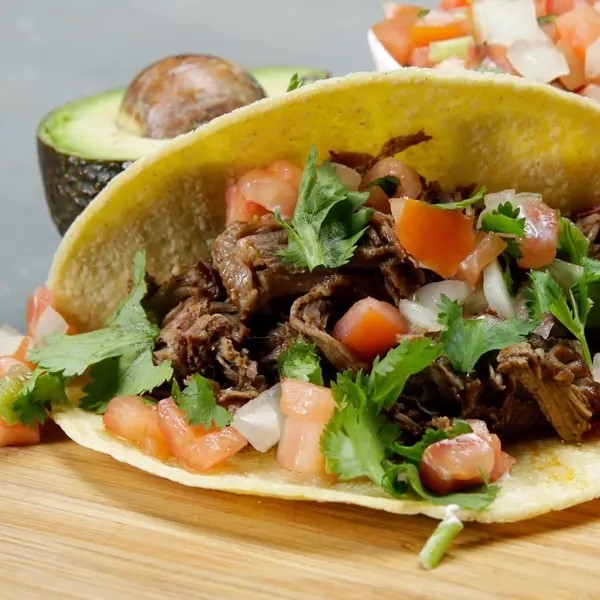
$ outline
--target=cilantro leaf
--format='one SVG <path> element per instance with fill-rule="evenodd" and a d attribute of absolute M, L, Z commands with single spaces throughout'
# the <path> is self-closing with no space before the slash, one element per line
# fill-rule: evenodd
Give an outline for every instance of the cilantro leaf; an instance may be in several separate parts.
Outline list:
<path fill-rule="evenodd" d="M 520 211 L 518 207 L 513 207 L 511 203 L 509 201 L 500 204 L 491 213 L 487 213 L 483 216 L 481 227 L 483 231 L 514 236 L 521 238 L 525 236 L 525 227 L 526 221 L 525 217 L 519 217 Z"/>
<path fill-rule="evenodd" d="M 334 268 L 344 265 L 350 260 L 360 239 L 366 230 L 369 221 L 373 213 L 371 209 L 360 208 L 368 198 L 369 193 L 352 191 L 345 187 L 337 175 L 334 167 L 328 161 L 316 167 L 317 151 L 313 146 L 310 153 L 302 176 L 298 201 L 292 219 L 287 223 L 276 213 L 276 219 L 286 229 L 288 236 L 288 246 L 277 253 L 286 262 L 312 270 L 319 266 Z"/>
<path fill-rule="evenodd" d="M 440 344 L 434 343 L 430 338 L 409 339 L 405 340 L 388 352 L 381 361 L 378 357 L 374 362 L 368 379 L 367 392 L 370 400 L 380 408 L 389 408 L 396 402 L 410 376 L 420 372 L 435 361 L 441 354 L 443 348 Z"/>
<path fill-rule="evenodd" d="M 307 381 L 316 385 L 323 386 L 323 378 L 318 355 L 316 353 L 316 345 L 304 342 L 301 338 L 297 338 L 293 344 L 280 355 L 277 362 L 279 372 L 281 377 L 287 377 L 300 380 Z"/>
<path fill-rule="evenodd" d="M 155 340 L 159 333 L 159 328 L 149 321 L 141 303 L 147 291 L 144 254 L 138 251 L 134 261 L 132 290 L 101 329 L 77 335 L 53 334 L 44 339 L 44 343 L 29 353 L 28 357 L 42 368 L 65 377 L 81 375 L 89 368 L 93 381 L 83 389 L 87 394 L 80 402 L 81 408 L 103 412 L 110 397 L 122 394 L 135 395 L 155 388 L 172 377 L 172 369 L 169 362 L 153 365 L 152 356 Z"/>
<path fill-rule="evenodd" d="M 406 446 L 396 443 L 392 445 L 392 451 L 396 454 L 403 457 L 406 461 L 411 462 L 417 465 L 419 464 L 427 447 L 441 440 L 448 439 L 464 434 L 472 432 L 472 428 L 466 421 L 455 419 L 450 430 L 427 428 L 422 438 L 412 446 Z"/>
<path fill-rule="evenodd" d="M 476 193 L 470 197 L 456 202 L 435 204 L 436 207 L 448 210 L 458 210 L 463 209 L 469 207 L 478 202 L 482 200 L 487 192 L 487 188 L 483 185 Z"/>
<path fill-rule="evenodd" d="M 290 79 L 290 81 L 287 87 L 286 92 L 289 92 L 298 89 L 303 86 L 303 82 L 302 81 L 299 77 L 298 73 L 294 73 Z"/>
<path fill-rule="evenodd" d="M 530 271 L 530 285 L 526 292 L 526 296 L 530 312 L 533 318 L 537 319 L 542 315 L 549 312 L 565 326 L 580 342 L 584 359 L 590 367 L 592 363 L 590 351 L 585 335 L 585 322 L 592 305 L 591 301 L 586 294 L 576 298 L 571 288 L 565 293 L 548 271 Z"/>
<path fill-rule="evenodd" d="M 231 414 L 222 406 L 218 405 L 213 388 L 209 380 L 199 374 L 195 374 L 190 377 L 185 388 L 181 391 L 176 381 L 173 382 L 172 391 L 172 396 L 178 406 L 185 414 L 190 425 L 201 425 L 207 428 L 214 426 L 222 428 L 230 424 L 232 419 Z"/>
<path fill-rule="evenodd" d="M 500 490 L 499 486 L 486 484 L 467 492 L 450 493 L 442 496 L 429 492 L 423 485 L 419 477 L 418 466 L 409 462 L 389 466 L 384 477 L 384 488 L 387 492 L 396 497 L 403 496 L 409 491 L 435 505 L 446 505 L 455 504 L 466 510 L 475 511 L 483 510 L 492 504 Z"/>
<path fill-rule="evenodd" d="M 51 373 L 44 369 L 37 367 L 14 398 L 13 410 L 18 422 L 28 425 L 45 422 L 48 412 L 54 408 L 68 402 L 65 390 L 65 380 L 61 374 Z"/>
<path fill-rule="evenodd" d="M 483 318 L 463 319 L 463 309 L 457 303 L 442 294 L 438 321 L 446 328 L 440 332 L 440 339 L 444 347 L 444 354 L 456 370 L 466 373 L 472 372 L 479 358 L 488 352 L 494 350 L 499 350 L 522 341 L 537 325 L 533 323 L 515 319 L 493 322 Z"/>
<path fill-rule="evenodd" d="M 364 476 L 380 486 L 385 474 L 382 463 L 386 456 L 388 447 L 400 435 L 397 427 L 389 422 L 384 415 L 380 415 L 377 407 L 370 402 L 364 389 L 360 384 L 352 380 L 348 373 L 338 375 L 337 382 L 332 384 L 332 393 L 337 405 L 333 416 L 327 424 L 321 437 L 321 449 L 326 458 L 327 472 L 336 473 L 342 481 Z"/>
<path fill-rule="evenodd" d="M 537 20 L 538 24 L 541 25 L 552 23 L 555 19 L 556 15 L 552 14 L 549 14 L 538 17 Z"/>
<path fill-rule="evenodd" d="M 574 265 L 583 265 L 584 261 L 588 257 L 589 247 L 589 242 L 581 230 L 571 221 L 564 217 L 560 217 L 559 222 L 559 227 L 558 250 L 567 254 Z"/>
<path fill-rule="evenodd" d="M 422 18 L 428 15 L 430 11 L 430 9 L 428 9 L 424 8 L 426 9 L 421 9 L 417 14 L 417 18 Z"/>
<path fill-rule="evenodd" d="M 394 176 L 389 175 L 383 177 L 377 178 L 372 181 L 366 186 L 367 188 L 380 187 L 384 192 L 387 196 L 391 198 L 395 196 L 397 189 L 400 184 L 399 178 Z"/>

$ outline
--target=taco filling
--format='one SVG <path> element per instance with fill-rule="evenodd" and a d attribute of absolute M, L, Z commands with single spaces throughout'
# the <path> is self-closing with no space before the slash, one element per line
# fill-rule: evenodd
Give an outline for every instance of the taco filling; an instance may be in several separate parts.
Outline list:
<path fill-rule="evenodd" d="M 392 497 L 419 497 L 436 504 L 452 504 L 475 511 L 489 507 L 516 460 L 503 447 L 514 440 L 553 436 L 567 443 L 582 443 L 591 434 L 600 411 L 600 385 L 593 377 L 599 318 L 593 300 L 600 287 L 599 211 L 566 217 L 545 204 L 541 195 L 520 189 L 488 193 L 481 181 L 452 191 L 424 178 L 396 155 L 411 145 L 425 143 L 431 138 L 423 132 L 390 140 L 377 155 L 331 151 L 329 160 L 318 163 L 316 151 L 311 151 L 304 166 L 281 160 L 238 175 L 226 189 L 227 223 L 206 259 L 173 266 L 172 278 L 161 283 L 146 274 L 143 251 L 136 254 L 130 294 L 101 329 L 77 334 L 54 308 L 52 293 L 40 287 L 30 299 L 27 336 L 15 340 L 11 356 L 0 359 L 0 411 L 4 444 L 36 442 L 46 414 L 74 401 L 67 393 L 75 389 L 80 410 L 103 414 L 104 427 L 112 436 L 150 456 L 194 472 L 227 472 L 228 459 L 239 453 L 268 453 L 280 469 L 317 478 L 324 487 L 335 481 L 370 480 Z"/>

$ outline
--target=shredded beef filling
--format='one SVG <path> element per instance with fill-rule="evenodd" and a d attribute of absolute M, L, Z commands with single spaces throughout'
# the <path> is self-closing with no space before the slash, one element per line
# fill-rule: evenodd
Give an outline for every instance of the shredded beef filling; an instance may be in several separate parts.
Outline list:
<path fill-rule="evenodd" d="M 179 382 L 196 372 L 212 380 L 220 402 L 234 408 L 255 397 L 277 380 L 277 360 L 298 337 L 316 344 L 326 376 L 334 376 L 336 370 L 370 370 L 370 366 L 332 336 L 334 324 L 356 300 L 370 296 L 396 305 L 426 283 L 440 279 L 431 272 L 419 268 L 398 244 L 391 217 L 376 211 L 351 261 L 339 269 L 304 269 L 282 262 L 277 253 L 287 245 L 287 234 L 271 215 L 229 226 L 214 242 L 211 261 L 203 261 L 176 274 L 161 286 L 150 280 L 146 309 L 162 328 L 154 354 L 156 362 L 171 360 Z M 456 373 L 446 359 L 441 359 L 409 380 L 401 397 L 389 413 L 402 430 L 405 442 L 418 439 L 427 427 L 446 428 L 453 417 L 485 420 L 490 430 L 504 437 L 527 433 L 556 432 L 564 441 L 580 441 L 600 413 L 600 385 L 594 381 L 577 344 L 566 338 L 566 333 L 550 321 L 527 341 L 481 357 L 473 373 Z M 389 141 L 379 156 L 349 153 L 332 153 L 332 159 L 364 172 L 381 156 L 390 156 L 402 149 L 429 139 L 422 133 Z M 600 256 L 600 210 L 577 217 L 576 223 L 591 242 L 590 255 Z M 474 188 L 465 188 L 448 195 L 434 182 L 423 186 L 422 199 L 435 203 L 453 202 L 471 194 Z"/>

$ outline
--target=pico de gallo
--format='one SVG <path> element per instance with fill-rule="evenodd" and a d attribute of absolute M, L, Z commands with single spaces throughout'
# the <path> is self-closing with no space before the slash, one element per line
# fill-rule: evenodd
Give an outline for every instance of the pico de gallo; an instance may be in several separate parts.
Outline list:
<path fill-rule="evenodd" d="M 372 26 L 371 33 L 381 46 L 372 47 L 374 54 L 384 51 L 400 66 L 413 66 L 427 68 L 451 68 L 508 73 L 543 83 L 551 84 L 562 89 L 595 99 L 600 99 L 600 3 L 586 0 L 442 0 L 436 8 L 429 10 L 411 4 L 387 2 L 383 5 L 385 18 Z"/>

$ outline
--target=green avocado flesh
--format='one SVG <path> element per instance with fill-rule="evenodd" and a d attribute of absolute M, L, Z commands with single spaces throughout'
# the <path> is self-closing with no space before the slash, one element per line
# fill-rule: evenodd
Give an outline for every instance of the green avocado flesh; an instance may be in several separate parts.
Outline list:
<path fill-rule="evenodd" d="M 104 92 L 67 103 L 46 116 L 40 124 L 37 133 L 38 158 L 46 199 L 51 217 L 61 235 L 65 232 L 76 217 L 107 184 L 112 179 L 136 160 L 161 148 L 168 140 L 145 138 L 119 129 L 116 124 L 116 118 L 126 89 L 120 88 Z M 285 93 L 292 76 L 297 73 L 301 82 L 305 84 L 331 76 L 328 72 L 320 69 L 281 67 L 265 67 L 249 71 L 264 89 L 267 96 L 271 97 Z"/>

